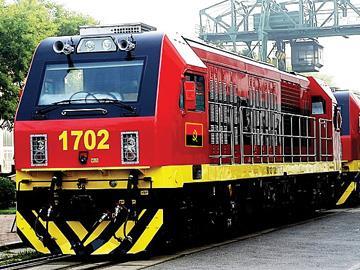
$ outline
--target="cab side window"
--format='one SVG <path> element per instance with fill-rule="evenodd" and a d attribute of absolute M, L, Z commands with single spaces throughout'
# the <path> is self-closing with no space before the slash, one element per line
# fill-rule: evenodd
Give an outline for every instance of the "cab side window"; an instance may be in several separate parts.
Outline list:
<path fill-rule="evenodd" d="M 325 106 L 325 100 L 321 97 L 312 97 L 312 114 L 315 115 L 324 114 L 326 113 Z"/>
<path fill-rule="evenodd" d="M 196 86 L 196 110 L 194 111 L 205 111 L 205 83 L 204 76 L 188 73 L 186 73 L 185 76 L 185 80 L 187 81 L 191 81 L 195 82 Z"/>

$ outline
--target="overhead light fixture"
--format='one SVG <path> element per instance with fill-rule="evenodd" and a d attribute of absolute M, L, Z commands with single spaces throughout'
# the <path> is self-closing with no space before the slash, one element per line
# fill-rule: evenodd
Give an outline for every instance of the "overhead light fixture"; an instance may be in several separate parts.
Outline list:
<path fill-rule="evenodd" d="M 135 49 L 136 46 L 135 41 L 134 43 L 132 39 L 131 41 L 129 37 L 128 39 L 124 39 L 118 40 L 118 45 L 120 50 L 129 52 Z"/>
<path fill-rule="evenodd" d="M 60 40 L 59 40 L 55 42 L 54 42 L 53 46 L 53 50 L 57 53 L 59 54 L 64 53 L 62 54 L 68 55 L 74 52 L 74 47 L 71 45 Z"/>
<path fill-rule="evenodd" d="M 77 48 L 77 53 L 82 53 L 101 52 L 112 52 L 117 51 L 117 47 L 114 41 L 111 37 L 92 37 L 90 38 L 85 38 L 81 39 L 79 44 Z"/>

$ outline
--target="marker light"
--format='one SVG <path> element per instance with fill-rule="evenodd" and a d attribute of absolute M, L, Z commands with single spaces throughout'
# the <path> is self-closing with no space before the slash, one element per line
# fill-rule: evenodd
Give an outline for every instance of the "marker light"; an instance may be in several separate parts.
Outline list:
<path fill-rule="evenodd" d="M 121 132 L 121 159 L 123 164 L 138 164 L 139 162 L 139 145 L 138 134 L 137 130 L 132 132 Z"/>
<path fill-rule="evenodd" d="M 104 52 L 117 51 L 117 47 L 115 43 L 111 37 L 93 37 L 91 38 L 85 38 L 81 39 L 79 44 L 77 48 L 77 53 L 81 53 L 100 52 Z"/>
<path fill-rule="evenodd" d="M 35 135 L 31 135 L 30 137 L 31 153 L 31 166 L 47 166 L 48 159 L 47 146 L 47 135 L 45 134 L 39 134 Z"/>

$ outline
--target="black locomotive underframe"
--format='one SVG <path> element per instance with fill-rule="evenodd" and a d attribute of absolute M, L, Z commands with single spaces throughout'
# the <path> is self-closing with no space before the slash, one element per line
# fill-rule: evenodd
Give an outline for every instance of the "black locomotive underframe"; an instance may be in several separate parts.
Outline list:
<path fill-rule="evenodd" d="M 328 174 L 310 174 L 298 176 L 286 176 L 270 178 L 215 182 L 207 183 L 200 181 L 185 185 L 182 189 L 150 189 L 146 191 L 137 188 L 127 189 L 115 189 L 89 190 L 84 187 L 78 190 L 66 190 L 59 188 L 52 190 L 48 187 L 37 188 L 32 191 L 17 191 L 18 200 L 17 209 L 28 221 L 30 225 L 34 228 L 37 219 L 30 213 L 36 211 L 43 221 L 55 221 L 58 225 L 70 220 L 79 220 L 86 228 L 90 228 L 107 213 L 106 219 L 110 220 L 114 214 L 116 206 L 120 204 L 131 213 L 129 218 L 135 220 L 142 209 L 156 210 L 157 209 L 164 209 L 164 223 L 156 240 L 150 246 L 176 243 L 193 242 L 210 235 L 222 236 L 242 228 L 244 224 L 258 224 L 264 222 L 275 221 L 281 216 L 295 215 L 312 212 L 316 209 L 334 207 L 338 193 L 337 186 L 339 182 L 337 173 Z M 70 231 L 66 231 L 70 239 L 77 239 Z M 90 254 L 92 250 L 76 252 L 78 254 Z M 51 215 L 47 214 L 51 206 Z M 39 231 L 40 235 L 47 232 Z M 71 244 L 76 246 L 75 240 Z M 47 244 L 51 246 L 51 241 Z"/>

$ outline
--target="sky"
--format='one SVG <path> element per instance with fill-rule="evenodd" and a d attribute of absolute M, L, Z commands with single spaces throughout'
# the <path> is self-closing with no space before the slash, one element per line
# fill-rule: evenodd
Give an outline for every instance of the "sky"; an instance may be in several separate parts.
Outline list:
<path fill-rule="evenodd" d="M 101 24 L 109 24 L 139 22 L 146 23 L 156 27 L 159 31 L 170 32 L 178 32 L 187 36 L 195 36 L 196 29 L 199 24 L 199 10 L 200 10 L 220 1 L 221 0 L 182 0 L 178 1 L 170 0 L 130 0 L 126 1 L 122 0 L 104 0 L 100 1 L 88 0 L 54 0 L 69 9 L 89 15 L 100 21 Z M 320 44 L 324 46 L 324 66 L 320 72 L 332 77 L 333 86 L 336 86 L 342 89 L 347 89 L 360 90 L 360 70 L 358 66 L 360 63 L 360 36 L 349 36 L 349 38 L 340 37 L 326 38 L 320 39 Z"/>

